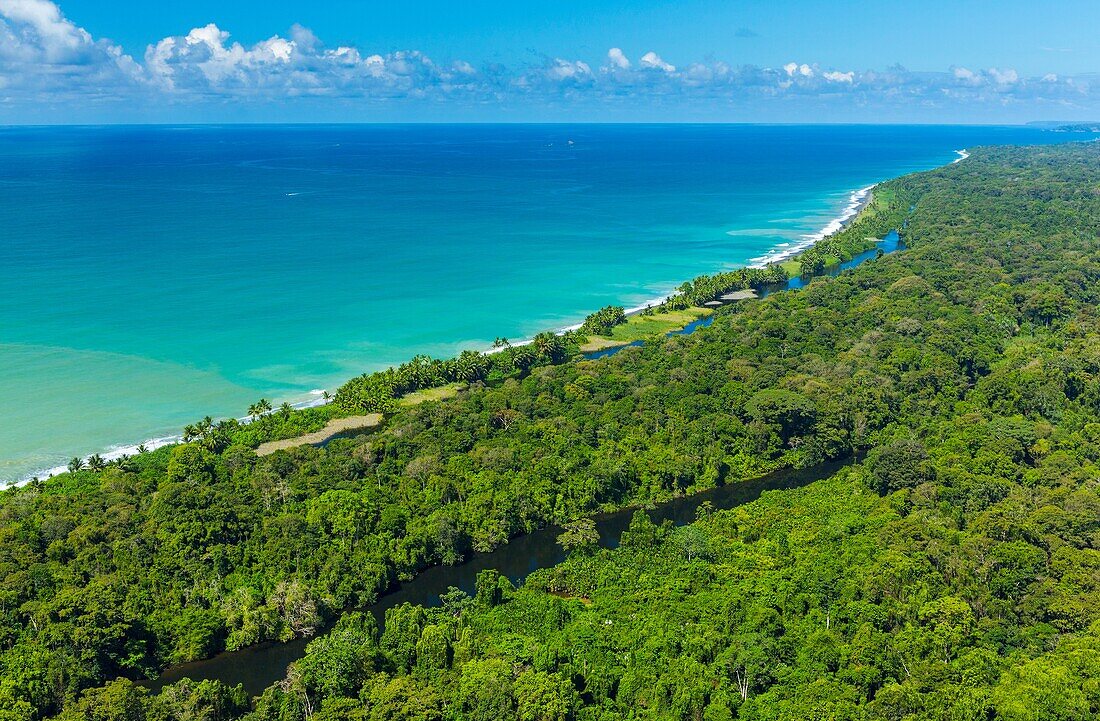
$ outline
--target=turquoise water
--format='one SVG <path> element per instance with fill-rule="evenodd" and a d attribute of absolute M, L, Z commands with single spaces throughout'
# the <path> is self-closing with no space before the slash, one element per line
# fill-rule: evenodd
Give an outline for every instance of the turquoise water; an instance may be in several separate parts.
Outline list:
<path fill-rule="evenodd" d="M 687 277 L 741 265 L 820 230 L 844 208 L 854 190 L 898 174 L 948 163 L 958 149 L 993 143 L 1065 142 L 1075 136 L 1002 127 L 802 126 L 349 126 L 10 128 L 0 130 L 0 380 L 0 480 L 14 480 L 89 453 L 174 433 L 202 415 L 239 416 L 259 397 L 299 402 L 356 374 L 425 353 L 441 356 L 569 325 L 608 302 L 635 306 L 665 294 Z"/>

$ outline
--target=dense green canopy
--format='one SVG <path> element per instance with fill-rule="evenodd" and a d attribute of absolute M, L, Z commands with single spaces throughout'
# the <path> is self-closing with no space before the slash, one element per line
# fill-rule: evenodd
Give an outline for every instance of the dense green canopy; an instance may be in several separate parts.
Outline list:
<path fill-rule="evenodd" d="M 979 149 L 966 162 L 887 183 L 890 212 L 867 222 L 898 224 L 908 248 L 804 289 L 720 309 L 711 328 L 598 360 L 522 369 L 500 379 L 477 378 L 455 399 L 393 410 L 382 432 L 257 458 L 239 434 L 212 445 L 201 438 L 99 470 L 86 469 L 0 495 L 0 719 L 81 718 L 419 719 L 1088 719 L 1100 713 L 1100 322 L 1100 145 Z M 864 459 L 832 477 L 798 490 L 772 492 L 736 510 L 708 513 L 680 530 L 655 525 L 639 513 L 617 551 L 594 551 L 586 524 L 572 524 L 563 539 L 575 549 L 566 564 L 537 573 L 519 590 L 489 572 L 472 597 L 452 593 L 438 609 L 401 606 L 389 612 L 381 635 L 371 617 L 342 611 L 369 603 L 392 583 L 434 563 L 452 563 L 547 523 L 565 524 L 602 509 L 652 503 L 789 466 L 804 467 L 855 454 Z M 180 683 L 154 699 L 129 683 L 165 665 L 261 641 L 310 634 L 339 618 L 334 629 L 311 642 L 308 654 L 251 709 L 239 692 L 211 683 Z"/>

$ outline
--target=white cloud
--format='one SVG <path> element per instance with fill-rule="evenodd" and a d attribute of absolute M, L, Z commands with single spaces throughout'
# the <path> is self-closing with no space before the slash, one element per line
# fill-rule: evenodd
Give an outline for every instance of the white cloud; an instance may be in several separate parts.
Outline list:
<path fill-rule="evenodd" d="M 107 40 L 96 40 L 86 31 L 65 18 L 57 5 L 47 0 L 0 0 L 0 70 L 8 79 L 8 92 L 19 90 L 29 97 L 49 96 L 60 99 L 75 94 L 98 95 L 142 82 L 144 70 L 119 48 Z"/>
<path fill-rule="evenodd" d="M 581 61 L 569 61 L 557 58 L 553 62 L 552 66 L 548 69 L 548 73 L 552 78 L 560 80 L 584 77 L 592 75 L 590 66 Z"/>
<path fill-rule="evenodd" d="M 675 72 L 676 67 L 666 62 L 655 52 L 649 51 L 640 58 L 640 63 L 643 68 L 658 69 L 667 73 Z"/>
<path fill-rule="evenodd" d="M 89 33 L 75 25 L 63 17 L 58 6 L 46 0 L 0 0 L 0 14 L 17 26 L 23 26 L 24 38 L 39 49 L 48 62 L 66 62 L 82 59 L 85 52 L 94 47 L 95 43 Z"/>
<path fill-rule="evenodd" d="M 797 76 L 806 77 L 812 77 L 814 74 L 814 69 L 807 64 L 799 64 L 794 62 L 790 62 L 783 66 L 783 68 L 789 78 Z"/>
<path fill-rule="evenodd" d="M 632 65 L 621 49 L 617 47 L 613 47 L 608 50 L 607 57 L 612 67 L 622 70 L 629 69 Z"/>
<path fill-rule="evenodd" d="M 815 64 L 791 62 L 778 69 L 751 65 L 735 66 L 716 60 L 688 64 L 679 69 L 651 50 L 632 63 L 619 47 L 610 48 L 598 73 L 585 60 L 548 57 L 525 67 L 491 64 L 479 68 L 460 58 L 438 63 L 416 49 L 380 54 L 351 46 L 330 47 L 301 25 L 248 46 L 234 40 L 229 32 L 213 23 L 149 44 L 139 63 L 110 41 L 96 38 L 66 18 L 56 4 L 47 0 L 0 0 L 0 106 L 72 103 L 84 108 L 83 100 L 128 103 L 136 100 L 159 105 L 210 101 L 242 103 L 293 102 L 294 98 L 327 98 L 362 102 L 451 101 L 473 105 L 525 103 L 536 109 L 562 103 L 618 103 L 620 107 L 652 108 L 664 103 L 677 107 L 740 107 L 784 97 L 799 97 L 803 103 L 841 103 L 850 108 L 899 108 L 952 106 L 970 109 L 1028 103 L 1100 109 L 1100 87 L 1093 76 L 1061 77 L 1051 74 L 1023 78 L 1013 69 L 972 70 L 958 65 L 941 72 L 916 72 L 896 65 L 883 70 L 823 71 Z"/>
<path fill-rule="evenodd" d="M 975 73 L 967 68 L 963 67 L 955 67 L 953 70 L 953 76 L 958 80 L 966 82 L 980 82 L 979 76 Z"/>
<path fill-rule="evenodd" d="M 295 25 L 289 39 L 277 35 L 248 47 L 230 40 L 230 34 L 214 24 L 192 30 L 186 35 L 165 38 L 146 49 L 145 64 L 151 76 L 163 88 L 176 94 L 223 95 L 264 98 L 291 96 L 373 97 L 378 98 L 421 97 L 434 92 L 445 94 L 477 82 L 478 72 L 469 62 L 458 60 L 445 67 L 436 65 L 430 58 L 416 51 L 363 55 L 357 48 L 345 46 L 328 49 L 307 29 Z M 567 66 L 564 61 L 555 71 L 563 76 L 581 73 L 587 65 L 577 63 Z"/>

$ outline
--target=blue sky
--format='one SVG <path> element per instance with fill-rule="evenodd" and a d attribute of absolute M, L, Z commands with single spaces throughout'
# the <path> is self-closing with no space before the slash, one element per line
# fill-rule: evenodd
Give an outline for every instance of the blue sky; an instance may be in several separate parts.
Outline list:
<path fill-rule="evenodd" d="M 1100 2 L 1064 2 L 1054 11 L 1037 2 L 781 2 L 558 0 L 554 2 L 406 2 L 198 0 L 152 3 L 129 0 L 0 0 L 0 122 L 476 121 L 1020 122 L 1039 119 L 1099 119 L 1100 109 Z"/>

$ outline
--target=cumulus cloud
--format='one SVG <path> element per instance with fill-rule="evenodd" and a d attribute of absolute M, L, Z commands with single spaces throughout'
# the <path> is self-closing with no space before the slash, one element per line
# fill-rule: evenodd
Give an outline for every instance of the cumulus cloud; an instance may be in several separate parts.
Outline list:
<path fill-rule="evenodd" d="M 640 58 L 640 65 L 644 68 L 657 69 L 669 73 L 675 72 L 676 67 L 666 62 L 655 52 L 649 51 Z"/>
<path fill-rule="evenodd" d="M 607 56 L 610 66 L 622 70 L 626 70 L 631 67 L 631 63 L 620 48 L 614 47 L 608 50 Z"/>
<path fill-rule="evenodd" d="M 794 62 L 790 62 L 783 66 L 783 68 L 788 77 L 802 76 L 803 77 L 811 77 L 815 74 L 813 68 L 806 64 L 799 64 Z"/>
<path fill-rule="evenodd" d="M 1096 79 L 1089 76 L 1062 77 L 1052 74 L 1024 77 L 1012 69 L 952 67 L 941 72 L 919 72 L 896 66 L 880 70 L 849 70 L 793 61 L 777 68 L 748 65 L 734 66 L 717 59 L 675 66 L 651 50 L 633 62 L 619 47 L 611 47 L 595 71 L 586 59 L 545 56 L 530 64 L 478 66 L 460 58 L 439 62 L 416 50 L 376 53 L 350 46 L 330 46 L 301 25 L 253 44 L 242 44 L 215 22 L 151 43 L 137 61 L 109 40 L 98 39 L 66 18 L 56 4 L 47 0 L 0 0 L 0 107 L 12 103 L 64 102 L 76 99 L 122 102 L 138 99 L 160 104 L 214 101 L 246 104 L 312 98 L 366 102 L 451 101 L 473 105 L 526 103 L 535 109 L 546 105 L 615 102 L 624 107 L 653 107 L 664 102 L 673 107 L 745 107 L 747 103 L 789 97 L 853 108 L 932 107 L 948 103 L 967 108 L 1041 103 L 1096 108 L 1100 103 Z"/>
<path fill-rule="evenodd" d="M 93 94 L 107 92 L 141 83 L 143 79 L 143 69 L 114 44 L 105 40 L 96 40 L 86 31 L 65 18 L 57 5 L 47 0 L 0 0 L 0 74 L 6 78 L 5 84 L 7 92 L 20 91 L 30 99 L 45 96 L 61 98 L 74 91 L 83 89 Z"/>
<path fill-rule="evenodd" d="M 213 23 L 204 27 L 192 29 L 187 35 L 168 37 L 147 48 L 144 61 L 151 79 L 167 91 L 182 95 L 222 95 L 265 98 L 290 96 L 329 97 L 368 97 L 379 98 L 422 97 L 435 92 L 446 94 L 477 85 L 481 80 L 475 67 L 461 59 L 443 67 L 419 51 L 401 51 L 384 54 L 364 54 L 356 48 L 345 46 L 328 48 L 308 30 L 299 26 L 292 28 L 289 39 L 276 35 L 248 47 L 231 40 L 230 34 Z M 547 72 L 560 79 L 591 72 L 582 62 L 557 61 Z"/>
<path fill-rule="evenodd" d="M 1019 79 L 1017 72 L 1014 69 L 1000 70 L 996 68 L 990 68 L 989 74 L 997 84 L 1006 85 L 1016 83 Z"/>
<path fill-rule="evenodd" d="M 980 75 L 964 67 L 956 67 L 951 71 L 955 79 L 964 83 L 973 84 L 980 84 L 981 82 Z"/>

